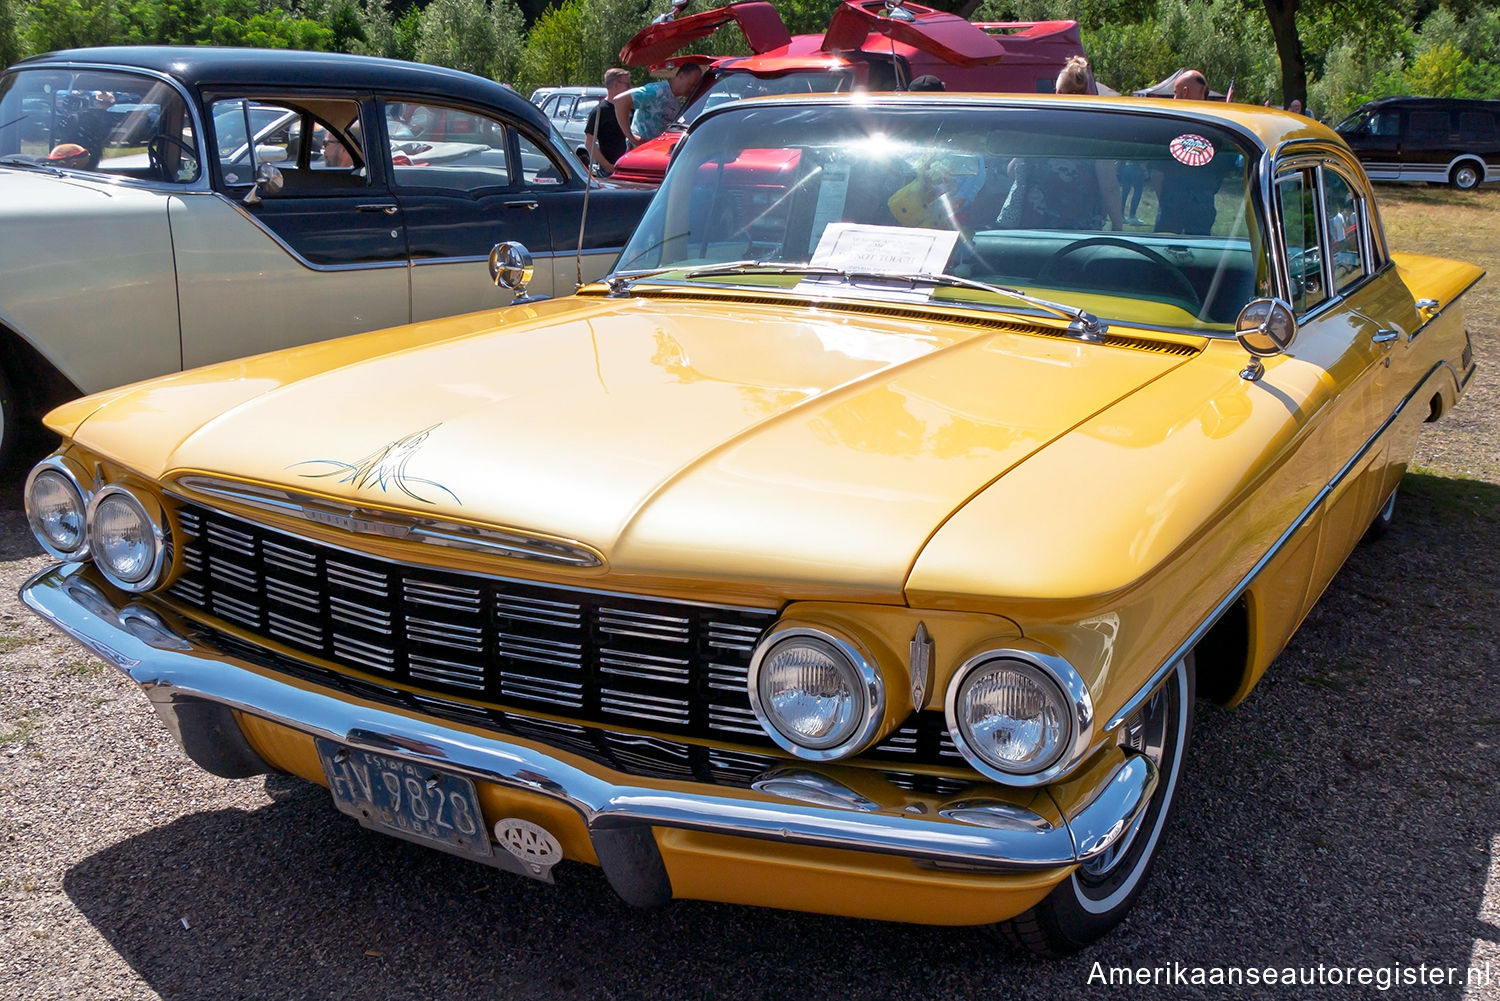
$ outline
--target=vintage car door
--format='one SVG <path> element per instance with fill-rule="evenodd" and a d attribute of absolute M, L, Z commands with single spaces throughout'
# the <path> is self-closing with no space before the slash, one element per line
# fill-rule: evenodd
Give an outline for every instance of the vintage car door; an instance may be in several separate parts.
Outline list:
<path fill-rule="evenodd" d="M 1317 562 L 1305 596 L 1304 613 L 1313 603 L 1366 529 L 1380 499 L 1371 473 L 1376 467 L 1376 434 L 1385 415 L 1385 361 L 1394 339 L 1373 317 L 1387 317 L 1405 289 L 1389 268 L 1376 274 L 1371 267 L 1367 210 L 1362 199 L 1356 202 L 1346 175 L 1326 169 L 1327 158 L 1321 154 L 1286 161 L 1276 177 L 1276 200 L 1288 274 L 1290 300 L 1301 324 L 1293 353 L 1298 362 L 1313 364 L 1325 372 L 1318 396 L 1308 402 L 1315 410 L 1305 415 L 1317 436 L 1301 446 L 1315 450 L 1317 460 L 1306 467 L 1321 480 L 1306 486 L 1333 487 L 1312 521 L 1318 534 Z"/>
<path fill-rule="evenodd" d="M 208 161 L 216 196 L 175 201 L 171 210 L 182 321 L 182 365 L 190 367 L 287 346 L 409 322 L 410 313 L 405 228 L 387 184 L 383 157 L 368 156 L 366 110 L 355 96 L 299 93 L 253 94 L 212 94 Z M 279 175 L 280 187 L 255 183 L 256 171 L 269 167 Z M 270 131 L 257 125 L 273 111 L 278 115 Z"/>
<path fill-rule="evenodd" d="M 582 183 L 545 139 L 522 130 L 517 124 L 470 108 L 386 95 L 381 102 L 394 195 L 406 224 L 411 263 L 413 321 L 495 307 L 510 300 L 489 281 L 487 258 L 494 244 L 510 240 L 522 243 L 533 253 L 537 270 L 529 291 L 550 296 L 554 291 L 554 245 L 569 246 L 568 234 L 554 234 L 550 224 L 550 206 L 557 194 Z"/>

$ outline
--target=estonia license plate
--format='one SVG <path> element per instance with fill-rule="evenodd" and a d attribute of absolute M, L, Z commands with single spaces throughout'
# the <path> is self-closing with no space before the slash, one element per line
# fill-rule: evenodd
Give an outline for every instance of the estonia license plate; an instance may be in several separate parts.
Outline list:
<path fill-rule="evenodd" d="M 410 761 L 318 739 L 316 745 L 336 806 L 368 828 L 471 858 L 494 863 L 493 852 L 473 782 L 466 777 L 447 774 Z"/>

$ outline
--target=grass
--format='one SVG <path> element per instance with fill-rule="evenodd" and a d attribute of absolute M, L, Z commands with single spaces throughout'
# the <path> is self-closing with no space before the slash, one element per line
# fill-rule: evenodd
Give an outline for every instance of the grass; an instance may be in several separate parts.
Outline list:
<path fill-rule="evenodd" d="M 1465 301 L 1467 314 L 1484 314 L 1486 325 L 1493 329 L 1500 314 L 1500 243 L 1494 236 L 1500 229 L 1500 188 L 1493 186 L 1470 192 L 1459 192 L 1443 187 L 1403 184 L 1376 184 L 1376 193 L 1388 243 L 1394 251 L 1455 258 L 1472 262 L 1486 269 L 1490 276 L 1470 292 Z"/>
<path fill-rule="evenodd" d="M 0 635 L 0 654 L 9 653 L 27 644 L 32 641 L 26 638 L 6 635 Z"/>
<path fill-rule="evenodd" d="M 9 731 L 0 731 L 0 745 L 11 743 L 25 743 L 38 734 L 42 728 L 40 722 L 28 717 L 21 717 Z"/>
<path fill-rule="evenodd" d="M 64 664 L 60 673 L 67 676 L 82 677 L 87 677 L 99 675 L 104 671 L 104 664 L 97 660 L 90 659 L 88 660 L 72 661 Z"/>

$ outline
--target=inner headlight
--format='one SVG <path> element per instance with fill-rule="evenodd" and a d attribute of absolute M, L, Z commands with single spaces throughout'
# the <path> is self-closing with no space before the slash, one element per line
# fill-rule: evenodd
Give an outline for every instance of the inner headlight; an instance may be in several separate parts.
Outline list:
<path fill-rule="evenodd" d="M 1034 775 L 1057 763 L 1074 742 L 1074 703 L 1051 674 L 1029 661 L 1001 655 L 969 662 L 950 688 L 947 709 L 950 730 L 961 751 L 984 772 L 986 765 L 1007 777 Z"/>
<path fill-rule="evenodd" d="M 879 729 L 884 708 L 884 684 L 880 673 L 870 659 L 851 642 L 820 630 L 794 627 L 772 635 L 753 657 L 749 674 L 749 693 L 752 706 L 766 731 L 777 744 L 796 755 L 813 760 L 831 760 L 861 751 Z"/>
<path fill-rule="evenodd" d="M 125 590 L 142 591 L 150 589 L 159 581 L 167 557 L 167 539 L 159 507 L 151 501 L 152 511 L 148 511 L 146 503 L 123 487 L 109 486 L 100 491 L 90 504 L 88 513 L 89 542 L 96 564 L 110 581 Z"/>
<path fill-rule="evenodd" d="M 25 509 L 30 527 L 41 545 L 51 555 L 62 560 L 75 561 L 85 559 L 88 554 L 88 545 L 86 512 L 87 502 L 77 481 L 69 469 L 55 457 L 38 464 L 29 474 L 24 493 Z"/>

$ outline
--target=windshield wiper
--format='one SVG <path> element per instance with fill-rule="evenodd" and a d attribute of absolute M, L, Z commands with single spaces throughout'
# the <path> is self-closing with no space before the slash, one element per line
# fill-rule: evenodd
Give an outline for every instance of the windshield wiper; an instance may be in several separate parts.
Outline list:
<path fill-rule="evenodd" d="M 1034 296 L 1017 289 L 996 285 L 945 273 L 861 271 L 823 266 L 752 261 L 734 261 L 691 271 L 684 276 L 689 279 L 727 274 L 790 274 L 835 278 L 851 282 L 900 282 L 912 287 L 927 285 L 983 291 L 1012 298 L 1030 305 L 1068 321 L 1068 332 L 1086 341 L 1103 341 L 1109 326 L 1081 308 Z"/>
<path fill-rule="evenodd" d="M 24 168 L 36 170 L 61 177 L 66 175 L 63 171 L 53 166 L 17 155 L 0 156 L 0 165 Z"/>
<path fill-rule="evenodd" d="M 608 275 L 604 280 L 609 290 L 608 296 L 618 298 L 628 296 L 637 281 L 671 272 L 688 270 L 685 265 L 675 265 L 618 272 Z M 720 264 L 691 272 L 687 277 L 719 273 L 731 273 L 738 268 L 754 268 L 759 262 L 742 260 Z"/>

